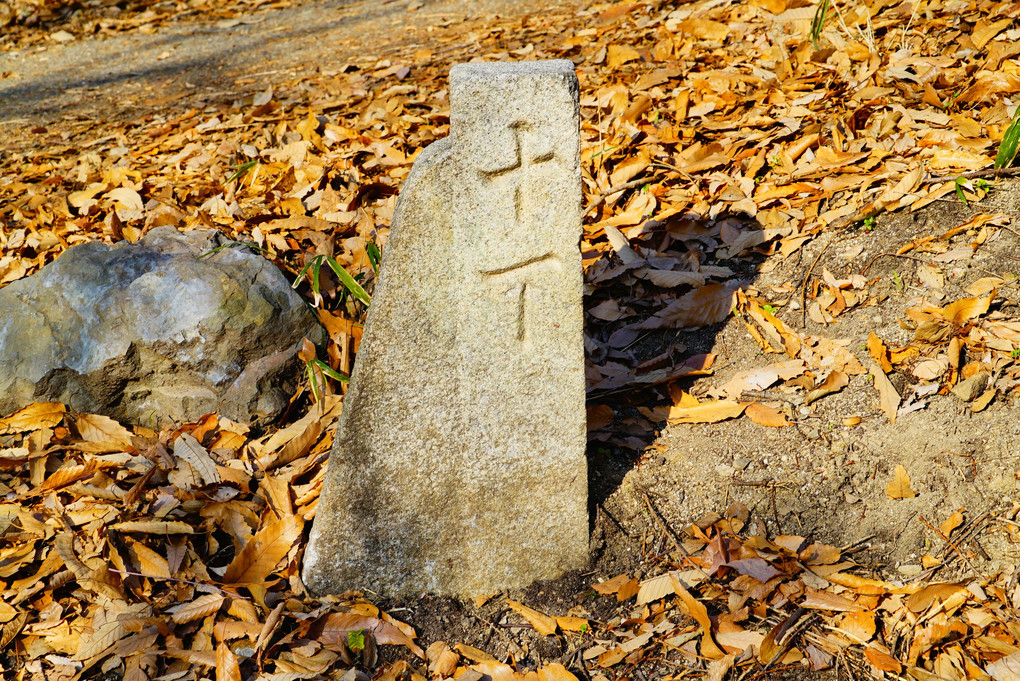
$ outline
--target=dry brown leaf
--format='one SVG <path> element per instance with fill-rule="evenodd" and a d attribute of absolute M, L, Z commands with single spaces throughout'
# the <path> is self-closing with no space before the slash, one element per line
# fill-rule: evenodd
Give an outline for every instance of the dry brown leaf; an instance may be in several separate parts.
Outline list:
<path fill-rule="evenodd" d="M 164 521 L 150 520 L 148 521 L 127 521 L 114 524 L 109 527 L 109 529 L 125 532 L 138 532 L 150 534 L 158 534 L 162 535 L 171 534 L 194 534 L 194 528 L 190 525 L 184 522 L 178 521 Z"/>
<path fill-rule="evenodd" d="M 732 667 L 736 656 L 732 652 L 719 659 L 712 662 L 709 666 L 706 672 L 706 681 L 722 681 L 728 672 Z"/>
<path fill-rule="evenodd" d="M 691 595 L 674 575 L 670 573 L 671 581 L 675 592 L 680 598 L 688 614 L 696 620 L 701 627 L 703 633 L 701 651 L 703 655 L 713 660 L 725 657 L 725 653 L 719 648 L 713 639 L 711 623 L 706 607 Z"/>
<path fill-rule="evenodd" d="M 194 470 L 205 485 L 215 484 L 221 481 L 215 462 L 197 439 L 188 433 L 181 433 L 175 442 L 173 448 L 174 456 L 188 463 Z"/>
<path fill-rule="evenodd" d="M 997 289 L 992 288 L 985 296 L 966 298 L 951 303 L 940 310 L 940 314 L 948 321 L 953 324 L 960 325 L 979 317 L 988 311 L 990 303 L 997 293 Z"/>
<path fill-rule="evenodd" d="M 964 521 L 964 515 L 962 509 L 954 512 L 940 525 L 940 530 L 945 537 L 949 537 Z"/>
<path fill-rule="evenodd" d="M 733 308 L 734 295 L 736 284 L 728 283 L 726 284 L 710 284 L 690 292 L 673 301 L 650 318 L 637 325 L 637 328 L 649 329 L 662 328 L 692 328 L 715 324 L 725 320 Z"/>
<path fill-rule="evenodd" d="M 62 403 L 47 402 L 43 403 L 33 403 L 16 411 L 11 415 L 5 418 L 0 418 L 0 434 L 21 432 L 56 426 L 64 417 L 66 410 Z"/>
<path fill-rule="evenodd" d="M 867 347 L 870 355 L 881 367 L 883 371 L 887 373 L 891 371 L 893 367 L 889 359 L 889 352 L 882 340 L 876 335 L 874 331 L 870 332 L 867 342 Z"/>
<path fill-rule="evenodd" d="M 965 599 L 971 594 L 963 585 L 951 583 L 937 583 L 923 586 L 918 591 L 907 598 L 905 604 L 910 611 L 916 613 L 923 613 L 936 604 L 945 604 L 961 597 Z"/>
<path fill-rule="evenodd" d="M 168 579 L 172 577 L 168 561 L 155 551 L 144 544 L 135 540 L 128 536 L 124 536 L 122 540 L 132 556 L 132 561 L 140 573 L 157 578 Z"/>
<path fill-rule="evenodd" d="M 460 659 L 458 654 L 449 648 L 445 642 L 441 641 L 436 641 L 429 646 L 425 652 L 428 663 L 428 671 L 432 676 L 440 678 L 447 678 L 452 677 Z"/>
<path fill-rule="evenodd" d="M 571 616 L 555 616 L 555 620 L 560 629 L 564 631 L 577 632 L 582 632 L 590 629 L 588 620 L 584 618 Z"/>
<path fill-rule="evenodd" d="M 746 408 L 744 413 L 750 420 L 759 425 L 770 427 L 780 427 L 790 425 L 789 421 L 787 421 L 785 413 L 779 409 L 774 407 L 770 407 L 757 403 L 751 403 Z"/>
<path fill-rule="evenodd" d="M 224 583 L 252 583 L 259 584 L 264 581 L 295 544 L 303 529 L 304 521 L 300 516 L 286 516 L 281 519 L 270 523 L 257 532 L 247 544 L 236 555 L 228 566 L 223 578 Z"/>
<path fill-rule="evenodd" d="M 551 663 L 538 669 L 538 681 L 578 681 L 577 677 L 566 669 L 562 664 L 556 663 Z"/>
<path fill-rule="evenodd" d="M 610 45 L 607 49 L 607 65 L 611 68 L 615 69 L 623 64 L 640 58 L 638 51 L 632 47 L 623 45 Z"/>
<path fill-rule="evenodd" d="M 902 665 L 885 651 L 880 650 L 873 646 L 869 646 L 865 651 L 865 656 L 874 666 L 883 671 L 898 674 L 902 672 Z"/>
<path fill-rule="evenodd" d="M 912 498 L 916 496 L 917 492 L 911 489 L 911 480 L 905 468 L 902 464 L 897 464 L 894 472 L 893 479 L 888 483 L 886 492 L 889 499 L 899 499 Z"/>
<path fill-rule="evenodd" d="M 592 586 L 596 592 L 605 595 L 616 594 L 622 586 L 631 581 L 631 577 L 626 574 L 620 574 L 613 578 Z"/>
<path fill-rule="evenodd" d="M 804 404 L 808 405 L 824 396 L 840 391 L 849 384 L 849 377 L 844 373 L 838 370 L 833 370 L 828 375 L 824 381 L 805 395 Z"/>
<path fill-rule="evenodd" d="M 587 407 L 587 430 L 590 432 L 600 430 L 612 423 L 615 417 L 615 413 L 611 406 L 604 405 L 591 405 Z"/>
<path fill-rule="evenodd" d="M 841 612 L 849 612 L 860 611 L 864 609 L 862 606 L 840 595 L 816 589 L 806 585 L 805 590 L 805 596 L 799 605 L 805 608 Z"/>
<path fill-rule="evenodd" d="M 242 677 L 238 658 L 235 654 L 225 642 L 221 642 L 216 649 L 216 681 L 242 681 Z"/>
<path fill-rule="evenodd" d="M 332 613 L 327 617 L 323 627 L 321 637 L 324 642 L 336 643 L 341 641 L 346 642 L 348 632 L 362 630 L 371 634 L 379 644 L 388 645 L 401 645 L 406 647 L 421 659 L 426 659 L 425 652 L 406 634 L 394 625 L 374 617 L 350 613 Z M 454 647 L 467 656 L 459 646 Z"/>
<path fill-rule="evenodd" d="M 517 612 L 529 622 L 537 632 L 545 636 L 555 635 L 557 628 L 557 623 L 555 618 L 551 617 L 511 599 L 507 599 L 506 602 L 510 608 Z"/>
<path fill-rule="evenodd" d="M 82 465 L 72 465 L 63 467 L 53 472 L 39 487 L 37 491 L 40 492 L 62 488 L 81 480 L 91 477 L 101 468 L 100 464 L 97 460 L 93 459 Z"/>
<path fill-rule="evenodd" d="M 873 637 L 876 631 L 876 614 L 872 611 L 861 611 L 848 613 L 843 618 L 837 627 L 853 641 L 857 643 L 866 643 Z"/>
<path fill-rule="evenodd" d="M 185 604 L 173 613 L 171 617 L 174 622 L 178 624 L 182 624 L 206 617 L 218 611 L 225 599 L 224 595 L 218 594 L 206 594 L 197 598 L 189 603 Z"/>
<path fill-rule="evenodd" d="M 884 372 L 880 369 L 878 365 L 872 362 L 871 376 L 873 377 L 875 386 L 879 393 L 880 405 L 881 408 L 891 423 L 895 424 L 897 413 L 901 399 L 900 396 Z"/>
<path fill-rule="evenodd" d="M 670 408 L 668 419 L 669 423 L 713 423 L 740 416 L 747 405 L 729 400 L 720 400 L 701 403 L 693 406 L 684 406 L 676 405 Z"/>
<path fill-rule="evenodd" d="M 130 447 L 133 434 L 116 421 L 106 416 L 91 414 L 81 414 L 76 417 L 75 424 L 82 438 L 87 442 L 104 443 L 112 443 L 122 447 Z"/>

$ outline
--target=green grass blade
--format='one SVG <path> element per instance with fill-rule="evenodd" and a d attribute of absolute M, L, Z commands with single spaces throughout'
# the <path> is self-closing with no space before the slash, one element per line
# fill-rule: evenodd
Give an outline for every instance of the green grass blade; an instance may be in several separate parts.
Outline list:
<path fill-rule="evenodd" d="M 1016 158 L 1018 153 L 1018 147 L 1020 147 L 1020 105 L 1016 110 L 1012 121 L 1005 132 L 1001 141 L 994 164 L 994 169 L 1004 169 L 1010 167 Z"/>
<path fill-rule="evenodd" d="M 258 159 L 253 159 L 231 167 L 232 169 L 237 171 L 224 183 L 228 184 L 242 177 L 258 164 Z"/>
<path fill-rule="evenodd" d="M 367 306 L 370 302 L 370 296 L 362 287 L 334 258 L 327 256 L 326 261 L 333 270 L 341 282 L 351 293 L 355 298 Z"/>
<path fill-rule="evenodd" d="M 300 284 L 305 274 L 312 265 L 315 260 L 322 256 L 316 256 L 308 261 L 297 274 L 295 279 L 292 285 L 292 289 L 296 289 Z"/>
<path fill-rule="evenodd" d="M 315 402 L 317 403 L 321 401 L 321 397 L 317 381 L 315 375 L 315 371 L 313 361 L 308 361 L 306 364 L 306 369 L 309 379 L 311 388 Z"/>
<path fill-rule="evenodd" d="M 818 41 L 828 15 L 829 5 L 829 0 L 822 0 L 818 6 L 814 15 L 811 26 L 810 36 L 813 48 L 818 51 Z"/>
<path fill-rule="evenodd" d="M 373 242 L 369 242 L 366 246 L 366 252 L 373 267 L 376 276 L 378 276 L 381 259 L 381 255 L 377 245 Z"/>
<path fill-rule="evenodd" d="M 323 372 L 326 376 L 343 383 L 349 382 L 349 377 L 342 374 L 329 367 L 323 360 L 314 359 L 310 361 Z"/>

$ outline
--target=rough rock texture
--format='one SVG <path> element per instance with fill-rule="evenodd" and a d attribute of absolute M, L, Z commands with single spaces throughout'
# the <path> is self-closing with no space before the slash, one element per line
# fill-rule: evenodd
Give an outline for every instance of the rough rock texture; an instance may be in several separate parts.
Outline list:
<path fill-rule="evenodd" d="M 284 377 L 297 375 L 296 346 L 304 334 L 317 341 L 319 332 L 311 315 L 276 266 L 247 248 L 234 246 L 197 259 L 223 242 L 215 231 L 179 232 L 170 226 L 154 229 L 135 245 L 124 242 L 111 246 L 98 242 L 74 246 L 36 274 L 0 289 L 0 411 L 4 415 L 27 403 L 40 400 L 64 401 L 76 410 L 105 414 L 146 425 L 191 420 L 217 410 L 222 416 L 246 422 L 279 414 L 289 397 Z"/>
<path fill-rule="evenodd" d="M 304 563 L 304 583 L 319 593 L 361 588 L 384 594 L 432 593 L 468 596 L 554 577 L 587 562 L 588 535 L 582 323 L 582 271 L 578 245 L 581 229 L 578 87 L 572 63 L 561 61 L 457 65 L 451 72 L 451 135 L 422 151 L 402 191 L 334 447 Z"/>

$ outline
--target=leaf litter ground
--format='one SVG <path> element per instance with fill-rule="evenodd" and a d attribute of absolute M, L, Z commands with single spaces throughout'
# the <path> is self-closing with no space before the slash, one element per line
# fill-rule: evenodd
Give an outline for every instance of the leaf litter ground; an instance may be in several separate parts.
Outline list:
<path fill-rule="evenodd" d="M 264 433 L 212 416 L 161 433 L 39 403 L 0 420 L 3 662 L 8 678 L 376 678 L 541 679 L 773 678 L 818 672 L 840 678 L 1015 679 L 1020 672 L 1016 420 L 1009 416 L 1017 383 L 1016 184 L 986 172 L 1016 107 L 1020 78 L 1016 4 L 958 2 L 837 4 L 813 46 L 809 33 L 816 7 L 797 0 L 756 0 L 743 6 L 710 0 L 681 6 L 647 2 L 545 8 L 529 15 L 433 16 L 417 2 L 402 6 L 413 26 L 382 55 L 343 45 L 345 63 L 239 94 L 183 96 L 113 118 L 82 109 L 48 121 L 15 122 L 0 184 L 0 281 L 26 277 L 74 242 L 136 240 L 152 226 L 212 227 L 262 248 L 292 276 L 317 255 L 332 255 L 371 292 L 373 245 L 383 249 L 396 195 L 418 150 L 448 132 L 445 77 L 451 62 L 569 57 L 577 64 L 582 90 L 586 295 L 593 542 L 592 570 L 513 594 L 480 595 L 472 604 L 428 597 L 384 602 L 362 593 L 312 599 L 301 586 L 298 569 L 344 389 L 321 373 L 297 395 L 287 417 Z M 84 39 L 158 32 L 179 21 L 243 21 L 258 4 L 128 3 L 111 19 L 108 7 L 10 2 L 4 50 L 27 50 Z M 325 269 L 302 287 L 330 334 L 317 353 L 333 372 L 350 373 L 365 308 Z"/>

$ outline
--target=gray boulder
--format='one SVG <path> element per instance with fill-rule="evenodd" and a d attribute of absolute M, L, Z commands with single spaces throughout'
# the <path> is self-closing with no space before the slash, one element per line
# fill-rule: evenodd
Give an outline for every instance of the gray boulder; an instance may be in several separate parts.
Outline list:
<path fill-rule="evenodd" d="M 321 335 L 314 318 L 277 267 L 246 247 L 232 245 L 201 259 L 197 258 L 225 242 L 216 231 L 180 232 L 169 226 L 155 228 L 136 244 L 121 242 L 111 247 L 98 241 L 72 247 L 36 274 L 14 282 L 0 290 L 0 414 L 7 414 L 32 401 L 62 401 L 79 411 L 102 414 L 149 426 L 192 420 L 214 411 L 233 420 L 248 422 L 271 418 L 282 412 L 302 366 L 295 355 L 303 335 L 317 341 Z"/>

